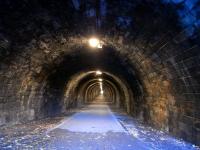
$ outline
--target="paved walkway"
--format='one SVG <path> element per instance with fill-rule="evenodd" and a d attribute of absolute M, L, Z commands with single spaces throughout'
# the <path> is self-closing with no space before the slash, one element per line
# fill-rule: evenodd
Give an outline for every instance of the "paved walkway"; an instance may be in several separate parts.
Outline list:
<path fill-rule="evenodd" d="M 196 147 L 193 145 L 184 141 L 176 139 L 161 131 L 156 130 L 148 126 L 146 126 L 140 123 L 135 119 L 129 116 L 121 110 L 113 108 L 111 110 L 110 107 L 104 103 L 98 104 L 92 104 L 88 105 L 81 109 L 74 110 L 75 112 L 64 117 L 50 118 L 25 124 L 17 125 L 11 126 L 13 127 L 0 128 L 0 149 L 3 150 L 72 150 L 200 150 L 200 148 Z"/>
<path fill-rule="evenodd" d="M 110 131 L 111 132 L 125 132 L 124 128 L 121 125 L 111 111 L 107 105 L 89 105 L 83 110 L 75 114 L 68 119 L 62 124 L 57 128 L 61 129 L 65 129 L 72 132 L 93 133 L 105 133 Z"/>
<path fill-rule="evenodd" d="M 59 149 L 80 150 L 131 150 L 135 149 L 140 150 L 149 149 L 143 146 L 140 141 L 130 135 L 123 127 L 119 122 L 116 117 L 111 111 L 107 105 L 95 105 L 93 104 L 86 107 L 82 110 L 73 115 L 67 119 L 61 124 L 49 132 L 49 136 L 53 135 L 53 136 L 58 138 L 53 138 L 48 147 L 52 149 Z"/>

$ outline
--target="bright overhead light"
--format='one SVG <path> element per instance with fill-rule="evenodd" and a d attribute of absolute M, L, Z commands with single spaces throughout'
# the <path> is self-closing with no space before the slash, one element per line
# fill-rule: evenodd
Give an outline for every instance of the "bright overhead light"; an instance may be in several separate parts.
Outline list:
<path fill-rule="evenodd" d="M 97 79 L 101 82 L 102 82 L 102 79 Z"/>
<path fill-rule="evenodd" d="M 97 47 L 99 44 L 99 40 L 95 38 L 91 38 L 90 40 L 89 38 L 89 45 L 92 47 Z"/>
<path fill-rule="evenodd" d="M 103 94 L 104 93 L 102 89 L 100 92 L 100 94 Z"/>
<path fill-rule="evenodd" d="M 97 46 L 97 48 L 101 49 L 102 48 L 102 44 L 100 42 Z"/>
<path fill-rule="evenodd" d="M 100 71 L 96 71 L 96 75 L 101 75 L 103 73 Z"/>
<path fill-rule="evenodd" d="M 91 38 L 90 40 L 89 38 L 89 45 L 94 48 L 102 48 L 102 45 L 99 39 L 95 38 Z"/>

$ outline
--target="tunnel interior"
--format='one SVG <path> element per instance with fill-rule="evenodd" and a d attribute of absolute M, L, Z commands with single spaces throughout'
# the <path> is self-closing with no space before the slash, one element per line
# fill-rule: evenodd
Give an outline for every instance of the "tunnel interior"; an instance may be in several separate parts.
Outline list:
<path fill-rule="evenodd" d="M 45 70 L 49 74 L 43 82 L 46 82 L 43 90 L 44 90 L 43 94 L 41 98 L 41 109 L 36 106 L 35 110 L 39 109 L 38 112 L 38 117 L 53 115 L 58 114 L 72 107 L 76 107 L 82 103 L 95 99 L 95 97 L 100 96 L 102 91 L 105 91 L 101 94 L 107 96 L 108 101 L 111 100 L 113 104 L 117 98 L 118 100 L 118 107 L 124 107 L 129 113 L 131 108 L 132 109 L 139 112 L 140 108 L 142 111 L 142 106 L 140 100 L 142 100 L 142 86 L 139 80 L 136 76 L 137 75 L 127 70 L 129 64 L 122 64 L 119 54 L 116 53 L 114 49 L 107 47 L 100 49 L 93 49 L 89 48 L 74 50 L 72 54 L 64 56 L 62 61 L 54 66 Z M 129 104 L 133 98 L 138 103 L 136 108 L 136 103 Z M 41 78 L 41 74 L 48 74 L 42 72 L 34 78 Z M 111 95 L 109 100 L 108 95 Z M 64 105 L 64 108 L 60 107 Z M 112 59 L 109 57 L 112 56 Z M 100 72 L 98 75 L 98 71 Z"/>
<path fill-rule="evenodd" d="M 79 108 L 92 103 L 105 103 L 124 110 L 131 116 L 138 119 L 148 125 L 200 146 L 200 46 L 200 15 L 200 0 L 193 1 L 187 0 L 162 0 L 158 1 L 150 0 L 138 0 L 134 1 L 128 0 L 62 0 L 58 1 L 48 0 L 17 1 L 7 0 L 0 2 L 0 116 L 0 126 L 11 125 L 61 115 L 75 108 Z M 93 37 L 99 39 L 100 47 L 91 47 L 88 40 Z"/>

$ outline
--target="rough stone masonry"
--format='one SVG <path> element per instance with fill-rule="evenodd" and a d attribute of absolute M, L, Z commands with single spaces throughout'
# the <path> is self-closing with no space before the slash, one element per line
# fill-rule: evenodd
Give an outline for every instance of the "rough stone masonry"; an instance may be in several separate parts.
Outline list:
<path fill-rule="evenodd" d="M 87 40 L 93 30 L 95 32 L 91 34 L 98 34 L 104 42 L 104 48 L 111 51 L 109 56 L 101 56 L 106 60 L 111 59 L 111 55 L 116 57 L 116 60 L 109 60 L 109 64 L 118 64 L 114 67 L 109 66 L 102 66 L 106 69 L 121 74 L 129 85 L 132 92 L 132 100 L 125 105 L 131 108 L 129 114 L 154 127 L 168 132 L 175 136 L 180 137 L 195 144 L 200 145 L 200 48 L 199 15 L 191 21 L 189 25 L 185 25 L 181 22 L 184 18 L 177 13 L 185 9 L 186 0 L 181 3 L 174 3 L 150 0 L 127 1 L 115 0 L 106 1 L 106 11 L 102 14 L 100 26 L 97 31 L 94 22 L 96 15 L 88 15 L 89 10 L 98 10 L 94 2 L 89 0 L 81 1 L 79 8 L 73 6 L 73 1 L 33 0 L 28 1 L 26 0 L 18 1 L 8 0 L 0 2 L 0 115 L 0 125 L 8 125 L 43 118 L 61 113 L 60 105 L 67 101 L 65 108 L 68 109 L 77 105 L 73 102 L 77 97 L 76 93 L 71 93 L 70 98 L 64 97 L 63 93 L 66 89 L 65 83 L 67 83 L 74 74 L 83 69 L 89 70 L 95 68 L 86 60 L 82 57 L 86 55 L 81 51 L 88 51 Z M 199 0 L 193 7 L 187 8 L 190 14 L 200 14 L 200 9 Z"/>

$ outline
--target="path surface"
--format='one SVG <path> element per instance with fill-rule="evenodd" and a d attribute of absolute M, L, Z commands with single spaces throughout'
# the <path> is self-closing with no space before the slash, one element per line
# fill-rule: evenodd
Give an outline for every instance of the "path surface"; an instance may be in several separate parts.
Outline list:
<path fill-rule="evenodd" d="M 118 121 L 111 111 L 107 105 L 89 105 L 83 110 L 77 113 L 68 119 L 61 125 L 57 128 L 61 129 L 65 129 L 72 132 L 95 133 L 105 133 L 110 131 L 111 132 L 120 132 L 124 133 L 125 131 L 125 130 Z"/>
<path fill-rule="evenodd" d="M 50 142 L 49 148 L 56 149 L 82 150 L 131 150 L 135 149 L 139 150 L 148 149 L 147 147 L 145 148 L 140 141 L 130 135 L 123 127 L 119 122 L 116 117 L 111 111 L 107 105 L 94 105 L 94 104 L 86 107 L 81 111 L 75 114 L 69 118 L 64 121 L 61 125 L 57 126 L 54 130 L 50 131 L 50 136 L 53 135 L 59 138 L 56 141 L 55 139 Z"/>
<path fill-rule="evenodd" d="M 48 135 L 52 138 L 47 147 L 50 149 L 55 149 L 78 150 L 196 150 L 197 148 L 190 144 L 183 141 L 180 141 L 172 137 L 171 137 L 160 131 L 155 130 L 150 127 L 146 127 L 140 124 L 131 117 L 127 116 L 127 114 L 114 111 L 113 108 L 111 112 L 111 109 L 105 104 L 98 105 L 92 104 L 85 107 L 80 111 L 68 118 L 61 124 L 49 132 Z"/>
<path fill-rule="evenodd" d="M 174 138 L 161 131 L 156 130 L 150 127 L 143 125 L 133 118 L 129 116 L 121 110 L 117 109 L 113 107 L 111 108 L 105 104 L 91 104 L 81 109 L 77 109 L 74 113 L 71 113 L 64 117 L 50 118 L 25 124 L 17 125 L 10 127 L 4 128 L 0 128 L 0 149 L 3 150 L 200 150 L 200 148 L 196 147 L 191 144 Z"/>

